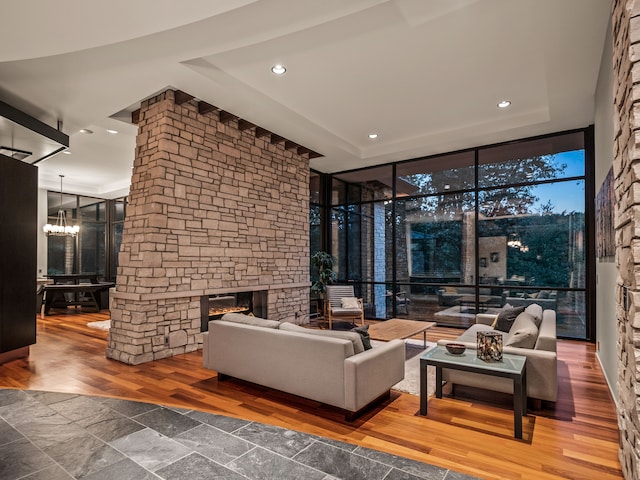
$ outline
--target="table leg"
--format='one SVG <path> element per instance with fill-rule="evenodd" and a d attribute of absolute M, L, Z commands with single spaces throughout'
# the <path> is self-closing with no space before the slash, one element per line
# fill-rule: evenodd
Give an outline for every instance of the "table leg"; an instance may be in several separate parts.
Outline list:
<path fill-rule="evenodd" d="M 427 330 L 423 331 L 423 345 L 425 349 L 427 348 L 426 331 Z"/>
<path fill-rule="evenodd" d="M 427 364 L 421 358 L 420 363 L 420 415 L 427 415 L 427 405 L 428 401 L 427 394 Z"/>
<path fill-rule="evenodd" d="M 44 315 L 49 315 L 50 309 L 53 302 L 53 296 L 54 296 L 52 292 L 45 292 L 44 295 Z"/>
<path fill-rule="evenodd" d="M 100 302 L 98 296 L 99 296 L 99 292 L 91 291 L 90 294 L 94 308 L 96 308 L 96 311 L 99 313 L 101 310 Z"/>
<path fill-rule="evenodd" d="M 522 377 L 518 378 L 519 379 L 514 378 L 514 406 L 513 404 L 514 412 L 514 436 L 518 439 L 522 439 L 522 427 L 523 405 L 523 390 Z"/>
<path fill-rule="evenodd" d="M 438 366 L 436 366 L 436 389 L 435 393 L 437 398 L 442 398 L 442 368 Z M 426 368 L 425 370 L 425 375 L 426 373 Z"/>

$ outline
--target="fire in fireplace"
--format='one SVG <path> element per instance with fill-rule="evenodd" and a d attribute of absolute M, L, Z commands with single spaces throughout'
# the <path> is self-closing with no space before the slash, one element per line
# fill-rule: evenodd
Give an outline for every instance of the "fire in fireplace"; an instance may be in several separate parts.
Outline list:
<path fill-rule="evenodd" d="M 240 313 L 251 314 L 263 318 L 267 317 L 267 290 L 261 290 L 257 291 L 240 292 L 201 296 L 201 332 L 208 331 L 208 321 L 221 318 L 225 313 Z"/>

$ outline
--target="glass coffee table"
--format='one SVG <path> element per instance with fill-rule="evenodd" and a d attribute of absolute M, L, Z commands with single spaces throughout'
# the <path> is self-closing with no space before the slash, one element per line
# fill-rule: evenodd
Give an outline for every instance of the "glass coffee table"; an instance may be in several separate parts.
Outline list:
<path fill-rule="evenodd" d="M 430 364 L 436 368 L 436 389 L 435 393 L 437 398 L 442 398 L 442 369 L 444 368 L 470 372 L 493 376 L 509 378 L 513 380 L 514 422 L 514 437 L 522 440 L 522 416 L 526 414 L 527 397 L 526 392 L 526 357 L 521 355 L 503 354 L 503 361 L 485 361 L 478 358 L 475 349 L 467 349 L 462 355 L 454 355 L 449 353 L 444 346 L 437 346 L 420 357 L 420 415 L 427 415 L 427 368 Z"/>

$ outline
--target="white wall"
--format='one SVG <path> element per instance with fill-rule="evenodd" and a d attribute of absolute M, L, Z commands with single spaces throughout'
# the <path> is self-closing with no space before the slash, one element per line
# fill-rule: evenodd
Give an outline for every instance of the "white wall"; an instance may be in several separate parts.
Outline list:
<path fill-rule="evenodd" d="M 596 336 L 599 347 L 597 354 L 613 396 L 617 400 L 617 331 L 615 287 L 617 274 L 614 257 L 596 260 L 596 267 L 597 282 L 596 287 Z M 595 178 L 596 194 L 613 163 L 613 118 L 614 114 L 613 101 L 613 73 L 611 31 L 611 25 L 609 25 L 601 63 L 595 98 Z"/>

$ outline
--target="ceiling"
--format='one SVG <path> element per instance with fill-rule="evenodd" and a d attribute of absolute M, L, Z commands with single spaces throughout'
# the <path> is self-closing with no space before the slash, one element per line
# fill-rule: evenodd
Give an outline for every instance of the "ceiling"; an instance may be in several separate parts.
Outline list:
<path fill-rule="evenodd" d="M 0 33 L 0 99 L 51 126 L 59 125 L 69 137 L 71 155 L 59 153 L 39 163 L 40 187 L 58 190 L 59 174 L 65 175 L 65 192 L 113 198 L 127 193 L 133 160 L 136 130 L 129 115 L 144 99 L 167 88 L 179 89 L 323 155 L 310 161 L 313 168 L 328 173 L 586 126 L 594 122 L 594 96 L 611 7 L 610 0 L 331 0 L 184 0 L 117 0 L 98 2 L 33 0 L 29 2 L 4 2 Z M 269 70 L 276 62 L 285 65 L 288 72 L 278 77 Z M 513 103 L 504 110 L 495 105 L 505 98 Z M 380 135 L 374 141 L 367 137 L 372 131 Z M 82 128 L 93 130 L 93 135 L 79 133 Z"/>

